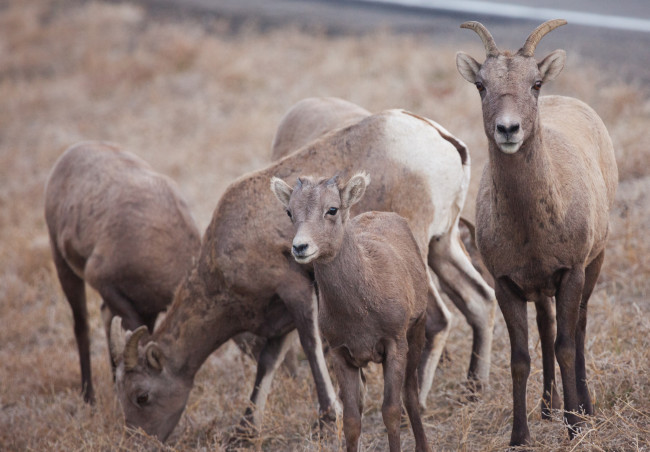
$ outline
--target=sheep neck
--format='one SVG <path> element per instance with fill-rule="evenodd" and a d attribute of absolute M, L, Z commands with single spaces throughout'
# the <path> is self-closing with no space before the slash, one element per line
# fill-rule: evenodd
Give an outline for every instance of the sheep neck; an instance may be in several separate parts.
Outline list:
<path fill-rule="evenodd" d="M 507 155 L 500 151 L 495 142 L 491 141 L 489 149 L 489 162 L 492 181 L 492 204 L 496 211 L 504 213 L 507 218 L 515 218 L 527 224 L 531 224 L 541 221 L 553 223 L 559 220 L 560 213 L 563 209 L 558 180 L 554 172 L 551 159 L 544 145 L 544 137 L 538 120 L 533 134 L 522 146 L 518 152 L 512 155 Z"/>
<path fill-rule="evenodd" d="M 192 378 L 211 353 L 241 330 L 239 322 L 234 314 L 229 308 L 233 303 L 227 303 L 227 297 L 220 291 L 209 293 L 199 269 L 195 268 L 185 279 L 178 288 L 172 305 L 164 321 L 152 336 L 152 341 L 157 341 L 176 373 Z"/>
<path fill-rule="evenodd" d="M 348 224 L 345 228 L 342 243 L 336 255 L 330 260 L 326 262 L 320 261 L 314 262 L 314 269 L 315 277 L 320 291 L 324 294 L 335 294 L 335 297 L 325 297 L 328 303 L 327 310 L 334 309 L 350 313 L 355 309 L 355 303 L 337 303 L 337 300 L 344 300 L 354 296 L 351 292 L 358 291 L 360 287 L 360 283 L 363 279 L 361 274 L 363 267 L 362 258 L 356 238 Z"/>

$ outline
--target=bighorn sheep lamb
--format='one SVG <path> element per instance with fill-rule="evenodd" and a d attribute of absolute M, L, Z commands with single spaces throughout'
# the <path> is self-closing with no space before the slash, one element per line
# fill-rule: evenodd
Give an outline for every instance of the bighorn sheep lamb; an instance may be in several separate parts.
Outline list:
<path fill-rule="evenodd" d="M 89 403 L 94 400 L 89 349 L 89 333 L 84 280 L 98 291 L 103 300 L 102 312 L 108 336 L 111 318 L 116 315 L 123 317 L 126 328 L 135 329 L 143 324 L 151 332 L 158 314 L 171 303 L 175 289 L 200 249 L 200 235 L 185 201 L 172 180 L 156 172 L 143 160 L 110 144 L 86 141 L 69 148 L 57 161 L 49 177 L 45 192 L 45 217 L 48 228 L 53 258 L 60 283 L 73 312 L 75 335 L 79 351 L 84 399 Z"/>
<path fill-rule="evenodd" d="M 488 323 L 491 317 L 493 291 L 480 277 L 462 251 L 458 239 L 458 218 L 464 202 L 469 176 L 469 158 L 465 146 L 436 123 L 400 110 L 390 110 L 369 117 L 346 128 L 331 132 L 266 168 L 242 177 L 229 186 L 219 201 L 203 239 L 198 262 L 180 285 L 166 319 L 146 343 L 138 344 L 144 333 L 142 329 L 125 335 L 116 319 L 112 328 L 124 336 L 112 335 L 114 357 L 118 363 L 116 378 L 118 392 L 128 425 L 140 427 L 164 440 L 180 418 L 197 371 L 210 353 L 234 335 L 244 331 L 250 331 L 268 339 L 258 363 L 258 371 L 251 398 L 256 410 L 247 410 L 244 420 L 260 426 L 271 380 L 285 350 L 287 333 L 296 327 L 316 383 L 321 415 L 330 418 L 339 406 L 326 368 L 318 329 L 313 277 L 309 269 L 296 263 L 291 256 L 289 245 L 293 229 L 274 206 L 276 201 L 268 188 L 269 179 L 276 175 L 285 179 L 299 176 L 298 171 L 319 172 L 325 167 L 346 168 L 351 172 L 364 167 L 375 181 L 352 211 L 382 210 L 395 212 L 407 218 L 422 253 L 441 267 L 439 276 L 453 286 L 484 314 L 485 334 L 491 333 Z M 435 290 L 430 295 L 428 320 L 433 324 L 428 330 L 440 332 L 425 347 L 431 347 L 428 356 L 439 355 L 448 331 L 449 313 Z M 484 341 L 479 348 L 481 360 L 490 360 Z"/>
<path fill-rule="evenodd" d="M 617 170 L 612 143 L 603 122 L 590 107 L 576 99 L 558 96 L 538 97 L 542 85 L 554 79 L 564 67 L 565 52 L 557 49 L 537 63 L 533 52 L 542 37 L 567 21 L 556 19 L 543 24 L 533 31 L 517 54 L 499 50 L 487 29 L 478 22 L 466 22 L 460 27 L 474 30 L 482 39 L 488 56 L 482 64 L 462 52 L 457 53 L 457 67 L 462 76 L 478 88 L 482 103 L 484 128 L 489 144 L 489 161 L 482 176 L 477 201 L 477 243 L 486 265 L 495 280 L 497 299 L 509 331 L 511 347 L 511 366 L 513 385 L 513 416 L 512 445 L 524 444 L 530 441 L 526 407 L 526 388 L 530 367 L 526 309 L 528 300 L 536 303 L 538 328 L 542 346 L 544 387 L 542 417 L 549 418 L 550 408 L 560 407 L 555 384 L 554 353 L 560 366 L 564 392 L 564 415 L 571 438 L 580 426 L 578 412 L 592 414 L 593 410 L 587 385 L 584 354 L 587 304 L 602 265 L 608 232 L 608 216 L 617 185 Z"/>
<path fill-rule="evenodd" d="M 320 330 L 330 346 L 343 404 L 343 426 L 348 451 L 358 451 L 365 391 L 365 379 L 362 368 L 370 361 L 383 364 L 384 371 L 384 396 L 382 415 L 388 432 L 390 451 L 400 451 L 401 391 L 404 387 L 405 404 L 412 426 L 418 451 L 429 450 L 419 411 L 417 373 L 425 338 L 426 311 L 430 280 L 425 261 L 405 219 L 394 213 L 382 212 L 365 212 L 349 220 L 350 207 L 361 199 L 370 180 L 366 174 L 358 173 L 343 185 L 335 177 L 328 179 L 299 178 L 295 189 L 278 178 L 271 178 L 271 189 L 286 209 L 296 231 L 292 244 L 292 255 L 299 264 L 312 263 L 319 294 L 318 315 Z"/>

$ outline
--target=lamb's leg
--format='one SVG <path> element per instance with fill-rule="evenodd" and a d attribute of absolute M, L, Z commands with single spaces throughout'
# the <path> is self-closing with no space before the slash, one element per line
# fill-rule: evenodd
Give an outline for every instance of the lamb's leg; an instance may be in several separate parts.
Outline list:
<path fill-rule="evenodd" d="M 383 364 L 384 388 L 384 398 L 382 406 L 382 417 L 388 433 L 389 447 L 391 452 L 401 451 L 400 440 L 401 398 L 401 394 L 404 383 L 404 379 L 408 346 L 405 338 L 400 338 L 395 341 L 387 341 L 385 348 L 385 356 Z"/>
<path fill-rule="evenodd" d="M 576 333 L 576 375 L 578 395 L 581 409 L 587 414 L 593 415 L 593 408 L 587 384 L 587 380 L 584 355 L 587 318 L 587 305 L 598 277 L 604 258 L 604 249 L 587 267 L 585 271 L 585 282 L 580 307 L 578 323 Z"/>
<path fill-rule="evenodd" d="M 427 441 L 420 414 L 418 400 L 418 367 L 425 339 L 425 329 L 426 315 L 412 326 L 408 333 L 407 339 L 408 343 L 408 349 L 405 374 L 404 393 L 404 401 L 416 442 L 416 451 L 421 452 L 425 452 L 430 450 Z"/>
<path fill-rule="evenodd" d="M 578 325 L 579 313 L 585 282 L 585 270 L 581 267 L 575 267 L 565 271 L 560 284 L 556 297 L 557 323 L 557 337 L 555 345 L 555 350 L 561 373 L 564 393 L 564 418 L 568 425 L 569 434 L 571 438 L 575 437 L 580 425 L 580 419 L 576 413 L 580 410 L 580 406 L 577 388 L 576 375 L 576 332 Z"/>
<path fill-rule="evenodd" d="M 473 340 L 472 353 L 468 373 L 470 387 L 480 390 L 489 380 L 492 341 L 496 307 L 494 291 L 485 281 L 474 267 L 461 245 L 457 223 L 447 235 L 433 238 L 429 245 L 428 263 L 439 278 L 442 289 L 465 316 L 473 331 Z"/>
<path fill-rule="evenodd" d="M 257 370 L 254 388 L 250 398 L 252 404 L 246 410 L 241 425 L 246 433 L 250 433 L 248 428 L 252 425 L 257 432 L 261 428 L 265 406 L 275 372 L 281 363 L 291 343 L 295 333 L 292 332 L 280 337 L 267 339 L 265 345 L 261 351 L 257 363 Z"/>
<path fill-rule="evenodd" d="M 530 442 L 530 436 L 527 419 L 526 400 L 526 391 L 527 381 L 530 371 L 530 358 L 528 347 L 527 302 L 516 296 L 508 286 L 508 282 L 504 278 L 496 282 L 496 296 L 508 330 L 510 340 L 511 356 L 510 360 L 511 366 L 513 402 L 513 426 L 510 443 L 511 446 L 523 445 Z"/>
<path fill-rule="evenodd" d="M 282 284 L 278 290 L 278 294 L 282 299 L 293 317 L 303 349 L 308 360 L 315 383 L 319 404 L 319 410 L 321 426 L 323 422 L 334 422 L 342 410 L 337 400 L 327 367 L 323 351 L 323 347 L 318 324 L 318 300 L 311 281 L 304 277 L 300 283 L 294 281 L 290 284 Z"/>
<path fill-rule="evenodd" d="M 95 396 L 92 381 L 91 363 L 89 350 L 90 344 L 87 307 L 84 281 L 76 275 L 66 262 L 56 246 L 52 243 L 51 249 L 60 284 L 73 312 L 74 326 L 74 332 L 80 359 L 82 390 L 83 397 L 85 402 L 93 404 L 95 401 Z"/>
<path fill-rule="evenodd" d="M 335 350 L 331 354 L 339 386 L 339 393 L 343 406 L 343 426 L 346 443 L 346 450 L 349 452 L 355 452 L 359 450 L 359 446 L 361 430 L 361 421 L 363 412 L 364 396 L 364 384 L 362 376 L 361 369 L 351 365 L 348 363 L 340 350 Z"/>
<path fill-rule="evenodd" d="M 560 409 L 560 402 L 555 380 L 555 356 L 554 345 L 556 334 L 555 308 L 553 299 L 548 297 L 543 300 L 536 303 L 537 323 L 540 339 L 542 351 L 543 371 L 543 393 L 541 411 L 542 419 L 551 420 L 551 409 Z"/>
<path fill-rule="evenodd" d="M 426 408 L 426 402 L 428 394 L 431 388 L 437 366 L 445 344 L 450 331 L 452 315 L 444 303 L 433 281 L 429 277 L 429 288 L 425 329 L 425 343 L 422 352 L 418 370 L 420 387 L 419 392 L 419 404 L 422 409 Z"/>

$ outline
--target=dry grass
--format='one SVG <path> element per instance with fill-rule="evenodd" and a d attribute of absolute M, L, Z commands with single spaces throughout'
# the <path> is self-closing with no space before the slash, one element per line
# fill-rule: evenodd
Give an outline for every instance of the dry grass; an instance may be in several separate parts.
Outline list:
<path fill-rule="evenodd" d="M 106 450 L 163 447 L 152 439 L 132 440 L 125 431 L 113 391 L 97 294 L 90 294 L 93 370 L 99 399 L 95 407 L 85 406 L 79 394 L 80 379 L 70 311 L 60 290 L 50 258 L 42 211 L 44 181 L 54 161 L 67 146 L 84 139 L 112 140 L 144 157 L 158 170 L 175 178 L 189 199 L 201 228 L 205 227 L 220 194 L 235 177 L 267 164 L 274 130 L 284 112 L 303 96 L 332 95 L 346 98 L 373 111 L 401 106 L 439 121 L 467 142 L 473 153 L 474 177 L 466 214 L 471 217 L 477 181 L 486 158 L 478 96 L 454 69 L 454 48 L 440 47 L 425 37 L 391 35 L 388 31 L 362 37 L 316 35 L 288 29 L 262 33 L 249 26 L 232 33 L 228 24 L 217 21 L 199 23 L 149 18 L 137 5 L 13 0 L 0 6 L 0 349 L 0 450 Z M 596 412 L 584 434 L 570 443 L 557 413 L 555 422 L 541 422 L 538 399 L 541 392 L 541 356 L 536 334 L 531 332 L 532 371 L 529 388 L 530 421 L 535 450 L 646 450 L 650 448 L 650 321 L 648 301 L 650 282 L 650 240 L 640 232 L 650 218 L 649 96 L 637 86 L 606 83 L 589 68 L 577 67 L 577 55 L 550 89 L 586 100 L 601 114 L 616 144 L 621 180 L 606 263 L 590 307 L 587 359 Z M 463 380 L 470 348 L 470 331 L 459 314 L 447 348 L 452 359 L 441 366 L 424 416 L 430 442 L 438 450 L 499 450 L 506 447 L 510 432 L 511 410 L 508 338 L 500 315 L 496 327 L 491 386 L 480 402 L 464 402 Z M 254 376 L 254 365 L 228 345 L 216 352 L 200 370 L 185 415 L 165 449 L 219 449 L 245 409 Z M 262 434 L 256 446 L 264 450 L 320 450 L 312 436 L 317 407 L 312 382 L 304 361 L 296 381 L 281 375 L 275 380 Z M 381 373 L 373 366 L 370 371 L 363 440 L 367 450 L 385 450 L 387 445 L 381 418 Z M 321 448 L 336 449 L 341 439 L 334 434 Z M 402 441 L 407 450 L 413 448 L 412 434 L 405 430 Z M 479 45 L 467 51 L 481 56 Z"/>

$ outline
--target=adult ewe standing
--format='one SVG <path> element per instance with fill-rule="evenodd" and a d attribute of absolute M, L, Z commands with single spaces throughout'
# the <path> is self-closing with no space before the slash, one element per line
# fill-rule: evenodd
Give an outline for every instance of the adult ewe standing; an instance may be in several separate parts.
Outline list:
<path fill-rule="evenodd" d="M 584 351 L 588 301 L 602 265 L 608 233 L 608 218 L 617 185 L 617 170 L 612 143 L 605 127 L 598 115 L 587 105 L 573 98 L 554 96 L 539 97 L 541 86 L 556 77 L 565 65 L 565 51 L 556 50 L 538 62 L 534 57 L 535 47 L 543 36 L 566 21 L 558 19 L 543 23 L 531 34 L 518 52 L 500 51 L 486 28 L 478 22 L 466 22 L 460 27 L 474 30 L 483 41 L 488 56 L 482 65 L 461 51 L 457 55 L 457 67 L 462 76 L 477 87 L 481 97 L 485 130 L 489 144 L 489 162 L 483 173 L 477 199 L 477 243 L 486 265 L 494 278 L 497 299 L 508 328 L 511 346 L 511 366 L 513 385 L 513 424 L 511 446 L 530 442 L 526 406 L 526 386 L 530 368 L 527 323 L 527 300 L 536 302 L 538 328 L 542 346 L 544 385 L 542 416 L 549 419 L 549 410 L 560 405 L 554 381 L 554 360 L 557 355 L 563 381 L 565 417 L 571 438 L 576 435 L 580 421 L 577 413 L 593 414 L 586 378 Z"/>

